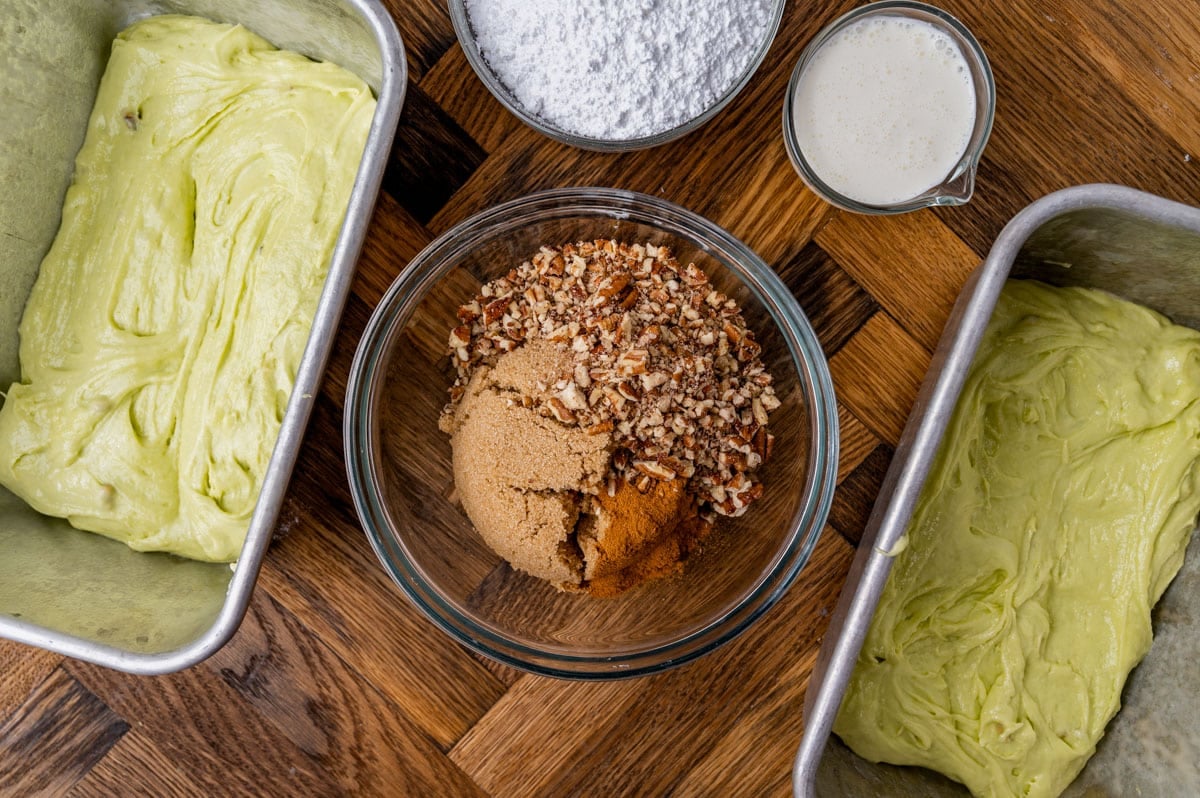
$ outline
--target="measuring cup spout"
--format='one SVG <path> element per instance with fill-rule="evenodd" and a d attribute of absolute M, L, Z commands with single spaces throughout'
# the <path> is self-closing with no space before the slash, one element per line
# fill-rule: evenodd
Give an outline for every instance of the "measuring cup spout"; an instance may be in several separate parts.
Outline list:
<path fill-rule="evenodd" d="M 938 205 L 961 205 L 966 203 L 971 199 L 975 187 L 976 165 L 972 162 L 955 177 L 940 186 L 936 191 L 936 196 L 934 203 Z"/>

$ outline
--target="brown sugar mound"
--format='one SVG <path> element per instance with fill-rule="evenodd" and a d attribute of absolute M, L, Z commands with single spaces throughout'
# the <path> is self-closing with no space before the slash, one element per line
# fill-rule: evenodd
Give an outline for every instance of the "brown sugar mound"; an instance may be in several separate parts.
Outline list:
<path fill-rule="evenodd" d="M 681 479 L 660 481 L 645 493 L 623 480 L 606 489 L 612 446 L 611 435 L 595 434 L 536 412 L 532 405 L 570 354 L 550 342 L 536 339 L 498 359 L 494 366 L 477 369 L 453 415 L 443 417 L 442 426 L 451 436 L 455 480 L 462 506 L 485 542 L 516 569 L 545 580 L 564 590 L 582 590 L 596 596 L 614 596 L 649 579 L 676 573 L 710 527 L 697 517 L 697 505 Z"/>
<path fill-rule="evenodd" d="M 583 562 L 572 540 L 585 494 L 600 491 L 609 467 L 611 440 L 538 414 L 522 401 L 531 398 L 560 365 L 561 354 L 553 342 L 533 341 L 498 360 L 495 366 L 477 369 L 453 416 L 443 418 L 442 425 L 451 435 L 455 484 L 464 509 L 485 542 L 515 568 L 563 587 L 581 585 Z"/>

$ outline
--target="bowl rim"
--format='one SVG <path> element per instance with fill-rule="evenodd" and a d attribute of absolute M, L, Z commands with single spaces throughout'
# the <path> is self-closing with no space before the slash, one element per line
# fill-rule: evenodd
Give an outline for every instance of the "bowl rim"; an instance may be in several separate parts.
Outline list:
<path fill-rule="evenodd" d="M 522 122 L 539 133 L 559 142 L 582 149 L 601 152 L 626 152 L 654 147 L 682 137 L 698 129 L 711 120 L 740 94 L 757 73 L 777 36 L 787 0 L 773 0 L 774 5 L 762 42 L 742 73 L 713 103 L 698 115 L 675 126 L 653 134 L 626 139 L 607 139 L 576 134 L 554 125 L 524 107 L 493 71 L 482 54 L 474 34 L 465 0 L 448 0 L 450 15 L 457 40 L 473 71 L 495 99 Z"/>
<path fill-rule="evenodd" d="M 591 679 L 620 678 L 660 671 L 687 662 L 736 638 L 780 599 L 807 562 L 826 524 L 835 485 L 839 443 L 836 401 L 828 364 L 811 325 L 790 291 L 759 256 L 719 226 L 669 201 L 623 189 L 576 187 L 540 191 L 496 205 L 457 224 L 425 247 L 397 276 L 373 312 L 355 352 L 347 384 L 343 427 L 346 464 L 352 497 L 363 529 L 381 564 L 411 602 L 438 627 L 465 646 L 489 658 L 524 671 L 562 678 Z M 770 314 L 789 353 L 808 412 L 810 461 L 800 502 L 789 524 L 788 539 L 754 583 L 716 617 L 664 644 L 607 655 L 575 654 L 526 644 L 479 622 L 445 599 L 422 575 L 420 564 L 409 560 L 385 510 L 373 444 L 379 438 L 375 420 L 384 363 L 419 299 L 479 242 L 496 234 L 497 224 L 506 232 L 545 216 L 595 216 L 641 221 L 666 228 L 722 261 L 737 264 L 731 270 Z M 384 538 L 391 538 L 403 556 L 393 559 Z"/>

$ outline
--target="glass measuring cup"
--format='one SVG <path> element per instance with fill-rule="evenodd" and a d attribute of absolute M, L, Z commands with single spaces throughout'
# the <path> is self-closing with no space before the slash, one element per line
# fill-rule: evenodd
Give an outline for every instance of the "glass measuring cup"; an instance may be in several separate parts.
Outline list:
<path fill-rule="evenodd" d="M 940 9 L 924 3 L 907 0 L 881 0 L 852 10 L 821 30 L 805 48 L 793 71 L 785 97 L 783 112 L 783 122 L 785 146 L 792 164 L 808 187 L 831 204 L 850 211 L 868 214 L 896 214 L 931 206 L 962 205 L 973 196 L 977 168 L 992 127 L 995 110 L 995 83 L 988 60 L 977 40 L 960 21 Z M 935 185 L 911 197 L 892 202 L 874 203 L 852 197 L 834 188 L 820 175 L 804 152 L 797 132 L 796 95 L 802 80 L 817 54 L 833 37 L 865 19 L 883 16 L 914 20 L 928 24 L 948 37 L 958 49 L 967 66 L 975 102 L 974 124 L 965 148 L 958 160 Z"/>

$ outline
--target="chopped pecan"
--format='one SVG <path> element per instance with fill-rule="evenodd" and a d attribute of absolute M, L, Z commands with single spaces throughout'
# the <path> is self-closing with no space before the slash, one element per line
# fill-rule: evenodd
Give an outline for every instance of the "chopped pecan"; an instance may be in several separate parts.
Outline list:
<path fill-rule="evenodd" d="M 556 396 L 550 398 L 547 403 L 554 418 L 563 423 L 575 423 L 577 419 L 576 415 L 571 409 L 567 407 L 563 400 Z"/>
<path fill-rule="evenodd" d="M 451 389 L 451 404 L 461 399 L 473 369 L 534 338 L 554 340 L 569 357 L 562 374 L 547 375 L 545 392 L 520 403 L 595 434 L 611 435 L 614 444 L 613 471 L 644 491 L 662 479 L 683 477 L 702 504 L 703 513 L 739 514 L 762 489 L 749 474 L 769 457 L 774 438 L 766 428 L 769 414 L 781 404 L 759 357 L 762 350 L 745 324 L 736 302 L 714 287 L 698 265 L 678 263 L 667 248 L 602 239 L 542 249 L 500 278 L 482 286 L 477 297 L 460 308 L 447 345 L 456 366 L 457 379 Z"/>

